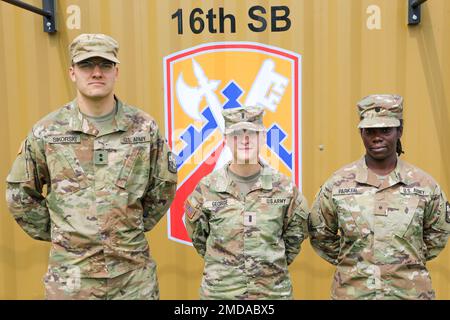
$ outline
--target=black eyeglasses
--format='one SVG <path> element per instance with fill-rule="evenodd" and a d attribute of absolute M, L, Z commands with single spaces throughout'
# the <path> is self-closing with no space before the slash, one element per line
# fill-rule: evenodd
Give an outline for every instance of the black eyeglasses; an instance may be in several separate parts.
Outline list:
<path fill-rule="evenodd" d="M 106 61 L 96 62 L 88 60 L 84 61 L 83 61 L 76 63 L 76 66 L 82 70 L 89 71 L 93 71 L 97 65 L 98 67 L 99 65 L 100 70 L 104 72 L 110 71 L 115 67 L 115 63 L 114 62 Z"/>

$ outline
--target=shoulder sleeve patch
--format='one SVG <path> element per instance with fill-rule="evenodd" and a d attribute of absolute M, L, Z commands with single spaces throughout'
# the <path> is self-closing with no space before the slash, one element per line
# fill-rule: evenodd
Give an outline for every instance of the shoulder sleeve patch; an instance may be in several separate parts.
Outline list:
<path fill-rule="evenodd" d="M 168 161 L 168 170 L 172 173 L 176 174 L 177 172 L 177 166 L 176 159 L 173 153 L 174 152 L 169 151 L 167 155 Z"/>
<path fill-rule="evenodd" d="M 19 152 L 6 179 L 7 182 L 14 183 L 19 183 L 31 181 L 31 177 L 30 173 L 31 171 L 29 167 L 29 161 L 27 152 L 26 147 L 27 149 L 27 140 L 24 140 L 21 145 L 20 151 Z"/>

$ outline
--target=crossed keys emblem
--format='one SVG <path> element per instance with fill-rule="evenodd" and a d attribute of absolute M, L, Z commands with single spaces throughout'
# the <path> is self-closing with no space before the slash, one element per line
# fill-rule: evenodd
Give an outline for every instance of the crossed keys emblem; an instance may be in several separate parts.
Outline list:
<path fill-rule="evenodd" d="M 210 80 L 199 63 L 192 58 L 192 65 L 194 74 L 198 84 L 195 88 L 186 84 L 181 72 L 176 82 L 176 95 L 179 103 L 185 114 L 194 120 L 203 121 L 200 108 L 203 99 L 205 99 L 219 130 L 224 134 L 224 119 L 222 115 L 222 111 L 223 107 L 216 93 L 221 82 L 220 80 Z M 244 103 L 245 106 L 259 106 L 269 110 L 275 112 L 280 102 L 289 83 L 289 79 L 276 72 L 274 60 L 266 59 L 262 64 Z M 223 165 L 232 159 L 231 151 L 227 148 L 224 148 L 217 162 L 214 170 L 220 169 Z"/>

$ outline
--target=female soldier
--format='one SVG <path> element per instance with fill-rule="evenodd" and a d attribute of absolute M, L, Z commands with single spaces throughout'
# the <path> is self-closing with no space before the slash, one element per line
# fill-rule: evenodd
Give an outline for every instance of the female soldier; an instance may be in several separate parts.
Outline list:
<path fill-rule="evenodd" d="M 338 170 L 322 187 L 316 198 L 309 221 L 311 244 L 319 255 L 329 262 L 337 266 L 332 287 L 332 299 L 433 299 L 435 295 L 431 285 L 430 276 L 425 265 L 427 261 L 436 257 L 446 244 L 450 230 L 450 207 L 443 192 L 434 179 L 419 169 L 397 158 L 403 153 L 401 145 L 403 98 L 397 95 L 373 95 L 365 98 L 358 103 L 360 133 L 366 150 L 365 157 Z"/>

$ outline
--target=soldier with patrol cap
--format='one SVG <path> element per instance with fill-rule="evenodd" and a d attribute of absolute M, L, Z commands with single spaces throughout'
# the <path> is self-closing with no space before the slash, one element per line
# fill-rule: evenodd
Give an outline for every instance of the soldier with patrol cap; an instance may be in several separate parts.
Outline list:
<path fill-rule="evenodd" d="M 403 99 L 399 95 L 383 95 L 367 96 L 357 104 L 360 119 L 359 127 L 366 153 L 361 159 L 338 170 L 321 188 L 315 200 L 309 220 L 310 240 L 313 247 L 322 258 L 337 266 L 332 287 L 332 299 L 434 299 L 435 295 L 426 263 L 437 256 L 445 247 L 450 231 L 450 206 L 442 190 L 433 178 L 418 168 L 398 158 L 403 152 L 400 141 L 403 130 Z"/>
<path fill-rule="evenodd" d="M 200 291 L 200 299 L 292 299 L 292 286 L 288 270 L 288 266 L 299 253 L 301 244 L 307 236 L 307 220 L 309 212 L 305 199 L 290 179 L 262 162 L 259 157 L 261 148 L 265 143 L 266 130 L 263 125 L 263 110 L 255 106 L 223 110 L 225 124 L 225 140 L 233 155 L 233 160 L 220 169 L 204 177 L 196 187 L 185 203 L 186 226 L 195 248 L 204 260 L 204 271 Z"/>
<path fill-rule="evenodd" d="M 151 230 L 163 216 L 173 200 L 176 189 L 177 174 L 174 159 L 153 118 L 144 112 L 120 101 L 114 94 L 114 85 L 118 76 L 118 43 L 111 37 L 101 34 L 82 34 L 73 40 L 69 47 L 71 62 L 69 74 L 77 89 L 77 96 L 73 101 L 43 118 L 33 128 L 23 143 L 7 179 L 7 202 L 12 215 L 25 232 L 35 239 L 52 242 L 48 270 L 44 279 L 47 299 L 159 299 L 159 294 L 155 263 L 150 254 L 145 232 Z"/>

